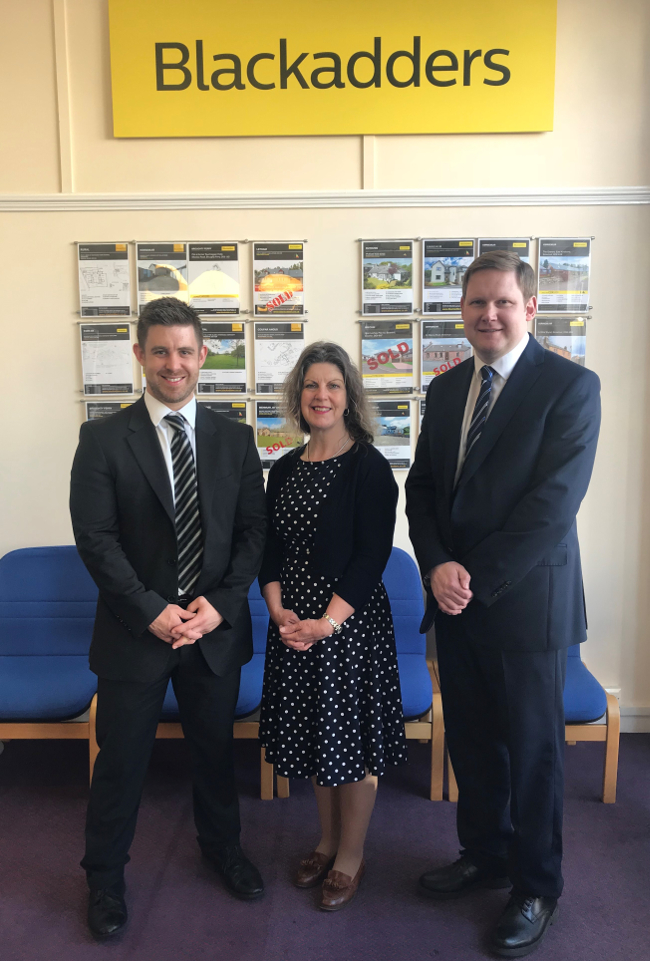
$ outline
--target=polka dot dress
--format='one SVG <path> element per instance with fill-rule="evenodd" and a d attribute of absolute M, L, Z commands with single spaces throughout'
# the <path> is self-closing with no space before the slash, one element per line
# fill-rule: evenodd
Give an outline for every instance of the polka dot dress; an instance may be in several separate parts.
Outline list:
<path fill-rule="evenodd" d="M 268 637 L 260 721 L 260 739 L 266 750 L 266 757 L 283 777 L 306 778 L 316 775 L 319 785 L 335 786 L 364 779 L 366 768 L 375 776 L 384 773 L 387 764 L 398 764 L 406 761 L 406 746 L 392 618 L 386 590 L 380 581 L 364 608 L 347 618 L 340 634 L 333 634 L 301 653 L 282 644 L 277 627 L 271 620 Z M 327 579 L 309 568 L 317 513 L 328 494 L 331 483 L 348 453 L 320 463 L 297 460 L 277 499 L 273 524 L 284 546 L 281 579 L 283 606 L 302 618 L 321 618 L 336 588 L 336 579 Z"/>

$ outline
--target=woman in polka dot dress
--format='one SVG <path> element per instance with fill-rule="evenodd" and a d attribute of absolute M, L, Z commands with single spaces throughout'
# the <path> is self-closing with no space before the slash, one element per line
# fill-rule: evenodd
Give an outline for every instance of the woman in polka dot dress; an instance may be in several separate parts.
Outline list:
<path fill-rule="evenodd" d="M 305 349 L 285 384 L 285 406 L 288 419 L 311 437 L 308 444 L 283 456 L 271 469 L 267 489 L 269 535 L 259 584 L 271 612 L 259 733 L 267 757 L 281 776 L 313 779 L 321 826 L 321 839 L 313 852 L 301 862 L 294 882 L 300 887 L 312 887 L 323 881 L 321 908 L 336 911 L 354 897 L 364 871 L 363 846 L 377 791 L 377 778 L 388 766 L 407 760 L 397 660 L 390 607 L 381 578 L 391 551 L 398 491 L 389 463 L 372 445 L 371 422 L 359 372 L 341 347 L 323 341 Z"/>

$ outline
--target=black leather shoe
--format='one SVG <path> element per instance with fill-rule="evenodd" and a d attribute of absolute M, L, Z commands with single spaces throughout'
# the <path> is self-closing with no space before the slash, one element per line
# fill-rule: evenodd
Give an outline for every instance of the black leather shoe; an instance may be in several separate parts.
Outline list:
<path fill-rule="evenodd" d="M 492 939 L 492 948 L 499 956 L 513 958 L 523 957 L 536 949 L 543 939 L 548 928 L 554 923 L 558 916 L 558 906 L 557 899 L 548 897 L 529 897 L 514 893 L 498 923 Z"/>
<path fill-rule="evenodd" d="M 217 854 L 210 855 L 209 859 L 215 868 L 221 875 L 227 888 L 237 897 L 244 900 L 255 900 L 261 898 L 264 892 L 264 885 L 259 871 L 245 855 L 239 845 L 232 845 L 223 849 Z"/>
<path fill-rule="evenodd" d="M 493 871 L 478 866 L 466 855 L 462 855 L 458 860 L 449 865 L 424 873 L 419 880 L 419 892 L 429 897 L 442 900 L 458 898 L 477 887 L 498 889 L 512 886 L 507 876 L 496 876 Z"/>
<path fill-rule="evenodd" d="M 114 936 L 120 932 L 126 924 L 128 915 L 123 895 L 114 888 L 105 889 L 91 890 L 89 894 L 88 911 L 88 924 L 91 932 L 96 939 L 103 940 Z"/>

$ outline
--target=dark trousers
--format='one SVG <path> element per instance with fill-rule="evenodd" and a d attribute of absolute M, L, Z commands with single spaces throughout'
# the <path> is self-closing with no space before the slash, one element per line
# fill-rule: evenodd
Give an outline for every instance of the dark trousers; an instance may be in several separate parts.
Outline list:
<path fill-rule="evenodd" d="M 161 679 L 150 683 L 98 679 L 97 738 L 100 749 L 94 769 L 86 822 L 86 852 L 81 864 L 86 871 L 89 887 L 95 889 L 123 885 L 123 871 L 134 834 L 142 790 L 169 679 L 172 683 L 178 703 L 184 735 L 192 754 L 194 816 L 200 848 L 208 856 L 239 840 L 240 827 L 238 799 L 234 780 L 233 721 L 240 683 L 240 669 L 222 677 L 214 675 L 207 665 L 199 647 L 196 643 L 170 652 L 169 669 Z"/>
<path fill-rule="evenodd" d="M 460 843 L 471 859 L 499 874 L 508 874 L 516 890 L 531 896 L 560 897 L 563 885 L 561 870 L 564 769 L 564 718 L 563 695 L 567 650 L 525 653 L 496 650 L 467 637 L 461 619 L 439 613 L 436 619 L 436 635 L 447 744 L 459 787 L 457 826 Z"/>

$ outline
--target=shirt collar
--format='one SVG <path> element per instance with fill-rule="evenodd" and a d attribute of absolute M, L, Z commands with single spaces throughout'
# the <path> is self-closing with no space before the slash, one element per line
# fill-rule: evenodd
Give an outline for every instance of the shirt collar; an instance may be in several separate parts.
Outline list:
<path fill-rule="evenodd" d="M 527 346 L 529 337 L 527 332 L 520 342 L 509 353 L 488 365 L 506 382 L 514 368 Z M 481 368 L 485 366 L 485 362 L 476 354 L 474 355 L 475 365 L 475 372 L 479 377 Z"/>
<path fill-rule="evenodd" d="M 146 407 L 154 427 L 160 426 L 164 417 L 171 413 L 181 413 L 192 429 L 195 429 L 196 417 L 196 399 L 194 395 L 192 397 L 183 408 L 177 411 L 173 411 L 157 399 L 149 392 L 145 390 L 144 397 Z"/>

